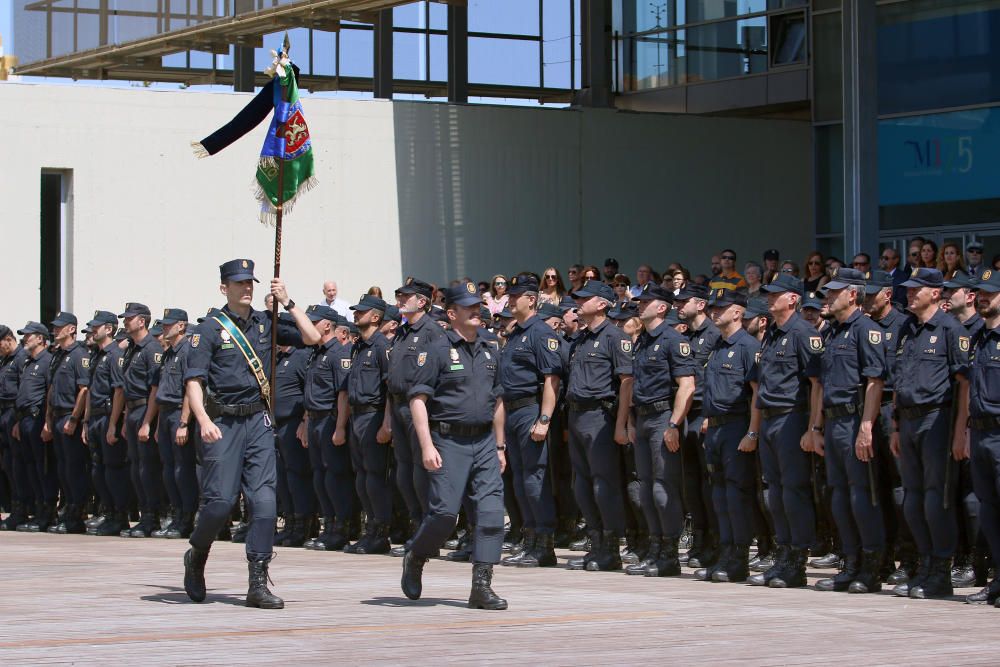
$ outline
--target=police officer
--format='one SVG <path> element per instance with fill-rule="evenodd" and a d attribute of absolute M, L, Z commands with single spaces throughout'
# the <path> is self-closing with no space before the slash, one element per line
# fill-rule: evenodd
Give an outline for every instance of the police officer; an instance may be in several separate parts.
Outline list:
<path fill-rule="evenodd" d="M 536 314 L 539 290 L 537 277 L 522 273 L 512 278 L 508 287 L 509 305 L 515 322 L 506 337 L 507 342 L 501 353 L 500 371 L 505 413 L 505 437 L 515 496 L 523 517 L 524 551 L 504 560 L 504 565 L 523 567 L 553 566 L 557 563 L 554 548 L 554 535 L 556 524 L 555 504 L 549 468 L 550 427 L 559 393 L 560 375 L 562 371 L 561 340 Z"/>
<path fill-rule="evenodd" d="M 324 530 L 308 547 L 315 550 L 341 551 L 349 543 L 350 521 L 353 511 L 353 481 L 350 452 L 346 444 L 347 421 L 349 416 L 346 386 L 350 363 L 350 349 L 342 344 L 336 335 L 340 315 L 326 305 L 315 305 L 308 308 L 306 314 L 321 337 L 314 350 L 306 370 L 304 405 L 306 412 L 303 428 L 307 436 L 313 470 L 314 485 L 324 514 Z"/>
<path fill-rule="evenodd" d="M 58 482 L 54 462 L 50 460 L 48 451 L 52 436 L 45 423 L 45 404 L 49 383 L 49 373 L 52 356 L 48 348 L 49 330 L 40 322 L 29 322 L 16 333 L 22 336 L 22 347 L 28 355 L 19 377 L 17 397 L 15 403 L 16 414 L 12 434 L 25 466 L 36 503 L 33 520 L 17 526 L 19 532 L 43 532 L 56 523 L 56 503 L 58 499 Z"/>
<path fill-rule="evenodd" d="M 52 322 L 53 336 L 56 347 L 50 365 L 50 387 L 47 404 L 46 423 L 53 436 L 54 453 L 62 487 L 66 500 L 62 523 L 50 528 L 50 532 L 69 533 L 86 533 L 83 512 L 90 495 L 89 454 L 79 434 L 85 408 L 86 390 L 90 380 L 89 354 L 84 345 L 77 341 L 77 317 L 69 312 L 58 312 Z"/>
<path fill-rule="evenodd" d="M 885 537 L 883 517 L 878 507 L 879 496 L 876 488 L 874 426 L 879 416 L 883 383 L 886 375 L 885 348 L 881 329 L 862 314 L 861 306 L 864 300 L 865 274 L 858 270 L 839 268 L 826 286 L 828 303 L 834 322 L 823 356 L 821 380 L 823 396 L 824 442 L 814 452 L 825 457 L 828 484 L 831 490 L 831 506 L 844 553 L 843 564 L 838 575 L 817 582 L 817 590 L 867 593 L 882 590 L 879 574 L 885 550 Z"/>
<path fill-rule="evenodd" d="M 20 372 L 28 356 L 23 347 L 19 346 L 13 331 L 5 325 L 0 325 L 0 453 L 3 457 L 3 467 L 10 482 L 12 501 L 11 512 L 6 519 L 0 522 L 0 531 L 7 530 L 14 531 L 19 526 L 27 522 L 34 505 L 34 497 L 24 457 L 19 450 L 20 444 L 14 438 L 12 432 L 16 419 L 15 403 L 17 398 Z"/>
<path fill-rule="evenodd" d="M 392 514 L 392 489 L 388 480 L 391 436 L 391 417 L 386 408 L 386 379 L 388 371 L 389 342 L 380 330 L 388 304 L 380 298 L 372 295 L 364 295 L 357 304 L 351 307 L 360 337 L 351 350 L 351 366 L 348 376 L 346 391 L 350 408 L 350 445 L 355 474 L 356 491 L 366 514 L 365 535 L 356 543 L 348 548 L 350 552 L 364 554 L 384 554 L 390 551 L 389 533 Z"/>
<path fill-rule="evenodd" d="M 803 292 L 801 280 L 782 272 L 762 288 L 768 295 L 769 310 L 774 319 L 764 336 L 759 367 L 759 383 L 756 404 L 761 411 L 760 456 L 768 486 L 768 501 L 776 535 L 777 553 L 774 565 L 766 571 L 748 579 L 752 585 L 780 588 L 806 585 L 805 568 L 807 552 L 815 540 L 815 515 L 812 501 L 809 452 L 813 450 L 814 440 L 821 437 L 821 388 L 819 384 L 820 365 L 823 343 L 819 334 L 795 311 Z"/>
<path fill-rule="evenodd" d="M 117 315 L 109 311 L 95 311 L 93 318 L 86 324 L 92 333 L 96 349 L 90 360 L 90 379 L 88 391 L 83 433 L 87 443 L 95 452 L 99 449 L 104 477 L 111 501 L 110 514 L 101 524 L 93 529 L 92 534 L 99 536 L 117 536 L 124 530 L 129 530 L 128 509 L 131 493 L 129 476 L 127 448 L 123 442 L 113 446 L 108 440 L 108 425 L 115 388 L 113 383 L 123 352 L 113 339 L 118 323 Z"/>
<path fill-rule="evenodd" d="M 760 418 L 759 410 L 754 405 L 757 389 L 757 361 L 761 344 L 741 327 L 747 302 L 745 294 L 737 290 L 719 289 L 714 291 L 708 307 L 709 315 L 721 334 L 710 353 L 704 374 L 703 411 L 705 418 L 705 455 L 710 476 L 712 498 L 719 524 L 721 550 L 716 564 L 695 572 L 696 578 L 721 582 L 743 582 L 749 577 L 749 547 L 753 537 L 753 508 L 756 503 L 756 455 Z"/>
<path fill-rule="evenodd" d="M 242 487 L 253 520 L 246 540 L 249 580 L 246 606 L 283 609 L 284 603 L 267 588 L 268 564 L 272 557 L 276 512 L 275 491 L 276 477 L 273 433 L 268 413 L 271 324 L 268 314 L 253 310 L 253 261 L 238 258 L 220 266 L 221 289 L 228 303 L 199 326 L 199 333 L 192 336 L 185 379 L 188 405 L 199 427 L 202 507 L 184 559 L 186 593 L 195 602 L 206 599 L 204 571 L 211 545 L 228 519 Z M 294 318 L 296 329 L 280 323 L 276 341 L 281 345 L 316 345 L 321 338 L 305 313 L 290 299 L 282 279 L 273 278 L 269 291 Z"/>
<path fill-rule="evenodd" d="M 638 315 L 644 327 L 635 345 L 633 366 L 632 409 L 630 417 L 630 430 L 634 444 L 641 507 L 649 533 L 649 545 L 644 558 L 626 568 L 627 575 L 676 576 L 680 574 L 678 544 L 683 525 L 681 441 L 686 415 L 695 391 L 696 362 L 689 341 L 665 323 L 665 318 L 673 301 L 674 294 L 649 281 L 633 300 L 638 303 Z"/>
<path fill-rule="evenodd" d="M 427 494 L 428 511 L 411 543 L 403 561 L 402 590 L 409 599 L 418 599 L 422 592 L 422 570 L 428 558 L 436 555 L 454 527 L 462 500 L 468 494 L 474 511 L 473 568 L 469 607 L 498 610 L 507 609 L 507 601 L 496 595 L 491 586 L 494 566 L 500 559 L 504 530 L 502 469 L 506 464 L 504 452 L 504 415 L 497 352 L 479 336 L 481 297 L 474 283 L 465 282 L 445 291 L 446 311 L 451 327 L 445 336 L 434 341 L 416 356 L 413 382 L 408 393 L 413 424 L 420 446 L 422 464 L 429 472 Z"/>
<path fill-rule="evenodd" d="M 707 286 L 689 282 L 675 297 L 675 309 L 679 319 L 687 325 L 686 333 L 695 362 L 695 391 L 690 409 L 687 413 L 687 424 L 682 446 L 685 503 L 692 519 L 693 544 L 686 555 L 687 565 L 694 568 L 708 567 L 714 564 L 718 556 L 719 528 L 714 509 L 705 453 L 701 408 L 705 366 L 709 355 L 720 337 L 720 332 L 707 315 L 706 308 L 710 294 Z"/>
<path fill-rule="evenodd" d="M 986 587 L 966 598 L 967 603 L 1000 605 L 1000 513 L 1000 272 L 987 269 L 982 272 L 977 297 L 978 310 L 985 323 L 973 353 L 973 362 L 968 385 L 969 399 L 969 438 L 961 455 L 971 457 L 971 469 L 973 486 L 980 503 L 981 530 L 989 546 L 993 562 L 994 578 Z"/>
<path fill-rule="evenodd" d="M 406 321 L 398 330 L 391 349 L 387 382 L 392 420 L 393 449 L 396 462 L 397 486 L 409 511 L 411 538 L 421 520 L 426 507 L 427 474 L 421 462 L 419 445 L 413 427 L 407 395 L 413 380 L 418 356 L 428 344 L 444 336 L 444 332 L 428 315 L 431 308 L 433 289 L 430 284 L 409 276 L 403 285 L 395 291 L 396 306 Z M 405 550 L 398 547 L 392 551 L 393 555 L 402 556 Z"/>
<path fill-rule="evenodd" d="M 190 344 L 187 336 L 188 318 L 186 311 L 176 308 L 167 308 L 160 322 L 168 345 L 154 377 L 155 386 L 151 394 L 158 406 L 157 441 L 163 466 L 163 482 L 175 511 L 170 524 L 161 531 L 155 531 L 152 535 L 173 539 L 190 537 L 194 527 L 194 516 L 198 503 L 198 490 L 195 447 L 190 438 L 190 407 L 186 404 L 183 377 L 187 369 Z"/>
<path fill-rule="evenodd" d="M 612 287 L 592 279 L 572 294 L 586 328 L 573 344 L 567 388 L 569 447 L 575 473 L 574 489 L 576 499 L 586 520 L 592 548 L 583 558 L 568 562 L 569 569 L 586 569 L 592 571 L 622 569 L 618 543 L 625 530 L 620 458 L 616 447 L 628 445 L 627 423 L 632 394 L 632 342 L 625 333 L 611 324 L 606 315 L 614 302 L 615 296 Z"/>
<path fill-rule="evenodd" d="M 151 315 L 148 306 L 131 301 L 119 317 L 124 319 L 124 327 L 130 341 L 119 363 L 118 375 L 122 376 L 114 381 L 116 389 L 109 421 L 108 441 L 113 445 L 117 443 L 119 417 L 124 413 L 124 431 L 127 442 L 132 484 L 140 506 L 140 522 L 127 534 L 132 537 L 149 537 L 159 526 L 161 480 L 159 454 L 154 444 L 149 442 L 151 431 L 150 424 L 155 417 L 156 405 L 148 402 L 156 368 L 162 360 L 162 346 L 149 334 Z"/>
<path fill-rule="evenodd" d="M 902 330 L 897 355 L 898 378 L 907 378 L 906 382 L 897 383 L 895 397 L 895 426 L 898 430 L 891 438 L 892 452 L 899 457 L 905 494 L 904 512 L 917 546 L 919 561 L 916 575 L 893 589 L 895 595 L 917 599 L 952 595 L 951 560 L 956 548 L 957 528 L 953 493 L 957 469 L 951 455 L 964 451 L 964 433 L 968 404 L 958 399 L 966 390 L 971 338 L 960 323 L 940 309 L 943 280 L 940 270 L 917 268 L 903 285 L 907 288 L 908 308 L 912 315 Z"/>

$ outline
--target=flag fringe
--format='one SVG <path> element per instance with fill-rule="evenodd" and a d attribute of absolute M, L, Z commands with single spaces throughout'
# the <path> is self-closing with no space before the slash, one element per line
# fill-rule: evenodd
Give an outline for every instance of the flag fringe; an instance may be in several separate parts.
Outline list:
<path fill-rule="evenodd" d="M 203 159 L 209 157 L 210 155 L 208 151 L 201 142 L 192 141 L 190 143 L 195 155 L 199 159 Z"/>
<path fill-rule="evenodd" d="M 276 216 L 277 210 L 266 193 L 255 179 L 252 186 L 254 196 L 260 204 L 261 208 L 259 215 L 259 219 L 261 223 L 267 226 L 275 226 L 277 221 Z M 287 201 L 283 203 L 282 209 L 286 215 L 291 213 L 296 203 L 301 195 L 309 191 L 318 185 L 318 180 L 315 176 L 311 176 L 300 184 L 294 195 Z"/>

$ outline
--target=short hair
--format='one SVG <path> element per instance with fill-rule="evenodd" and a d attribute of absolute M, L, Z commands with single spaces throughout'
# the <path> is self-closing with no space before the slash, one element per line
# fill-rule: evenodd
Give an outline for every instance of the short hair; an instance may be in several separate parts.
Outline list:
<path fill-rule="evenodd" d="M 734 257 L 734 260 L 737 256 L 738 257 L 737 253 L 733 250 L 729 248 L 725 248 L 719 252 L 720 259 L 723 254 L 727 253 L 731 253 Z"/>

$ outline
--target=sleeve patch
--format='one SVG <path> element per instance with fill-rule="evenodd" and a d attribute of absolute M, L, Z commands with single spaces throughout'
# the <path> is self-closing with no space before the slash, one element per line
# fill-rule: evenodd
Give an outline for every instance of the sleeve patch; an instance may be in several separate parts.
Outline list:
<path fill-rule="evenodd" d="M 88 369 L 90 366 L 90 359 L 88 358 L 84 358 L 81 360 L 82 366 L 84 369 Z"/>
<path fill-rule="evenodd" d="M 819 351 L 823 349 L 823 342 L 821 336 L 809 336 L 809 343 L 810 349 L 815 351 Z"/>
<path fill-rule="evenodd" d="M 423 367 L 426 363 L 428 354 L 426 352 L 422 352 L 418 354 L 417 361 L 417 367 Z"/>
<path fill-rule="evenodd" d="M 192 335 L 190 343 L 191 347 L 196 348 L 199 346 L 201 337 L 200 334 L 196 334 Z"/>
<path fill-rule="evenodd" d="M 964 352 L 968 352 L 970 348 L 970 338 L 965 336 L 961 336 L 958 338 L 959 346 L 960 350 Z"/>
<path fill-rule="evenodd" d="M 621 348 L 624 353 L 631 353 L 632 349 L 632 345 L 631 341 L 625 340 L 621 340 Z"/>
<path fill-rule="evenodd" d="M 685 357 L 690 356 L 691 352 L 691 348 L 689 343 L 685 342 L 681 342 L 679 345 L 679 351 L 680 355 Z"/>
<path fill-rule="evenodd" d="M 868 339 L 871 344 L 876 345 L 881 344 L 882 340 L 882 336 L 881 332 L 872 330 L 868 332 Z"/>
<path fill-rule="evenodd" d="M 340 364 L 341 364 L 341 368 L 345 370 L 349 370 L 351 367 L 352 363 L 350 359 L 341 359 Z"/>
<path fill-rule="evenodd" d="M 558 351 L 559 347 L 559 343 L 558 339 L 554 338 L 547 338 L 546 342 L 547 344 L 547 348 L 551 351 Z"/>

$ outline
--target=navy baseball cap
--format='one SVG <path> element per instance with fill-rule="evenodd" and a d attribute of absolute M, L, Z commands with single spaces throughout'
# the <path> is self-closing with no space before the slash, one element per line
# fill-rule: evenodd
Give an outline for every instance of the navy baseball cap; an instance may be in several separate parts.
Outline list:
<path fill-rule="evenodd" d="M 92 329 L 105 324 L 111 325 L 117 328 L 118 322 L 118 317 L 113 313 L 109 311 L 103 311 L 99 310 L 94 312 L 92 319 L 87 322 L 87 326 Z"/>
<path fill-rule="evenodd" d="M 559 307 L 549 302 L 544 302 L 539 307 L 537 311 L 538 317 L 544 320 L 554 317 L 562 318 L 563 310 Z"/>
<path fill-rule="evenodd" d="M 247 259 L 235 259 L 220 265 L 220 282 L 252 280 L 255 282 L 260 282 L 254 275 L 254 264 L 253 260 Z"/>
<path fill-rule="evenodd" d="M 924 268 L 915 268 L 911 274 L 910 278 L 906 281 L 902 283 L 903 287 L 933 287 L 942 288 L 944 283 L 942 274 L 938 269 Z"/>
<path fill-rule="evenodd" d="M 53 327 L 57 327 L 69 325 L 77 325 L 78 323 L 77 317 L 73 313 L 66 311 L 61 311 L 56 313 L 55 317 L 51 323 Z"/>
<path fill-rule="evenodd" d="M 567 295 L 562 298 L 559 304 L 560 309 L 564 312 L 571 310 L 576 310 L 578 307 L 572 297 Z"/>
<path fill-rule="evenodd" d="M 943 287 L 950 289 L 960 289 L 964 288 L 970 290 L 977 290 L 979 287 L 979 281 L 973 276 L 963 271 L 958 270 L 954 276 L 944 283 Z"/>
<path fill-rule="evenodd" d="M 745 319 L 752 319 L 758 317 L 770 315 L 766 298 L 757 296 L 759 297 L 748 298 L 747 307 L 743 317 Z"/>
<path fill-rule="evenodd" d="M 887 272 L 879 270 L 869 272 L 866 282 L 865 293 L 869 295 L 878 293 L 883 289 L 893 287 L 892 276 Z"/>
<path fill-rule="evenodd" d="M 723 308 L 732 305 L 747 306 L 747 296 L 745 291 L 725 288 L 718 288 L 712 291 L 711 297 L 707 305 L 710 307 L 718 307 Z"/>
<path fill-rule="evenodd" d="M 9 336 L 13 336 L 13 332 L 8 326 L 4 325 L 0 325 L 0 340 L 1 340 Z"/>
<path fill-rule="evenodd" d="M 823 301 L 816 292 L 808 292 L 803 297 L 801 303 L 801 308 L 812 308 L 817 310 L 821 310 L 823 306 Z M 836 290 L 841 288 L 832 288 Z"/>
<path fill-rule="evenodd" d="M 689 282 L 674 298 L 678 301 L 686 300 L 692 298 L 699 298 L 704 300 L 708 300 L 711 294 L 711 289 L 706 285 Z"/>
<path fill-rule="evenodd" d="M 444 294 L 446 305 L 456 305 L 465 307 L 482 304 L 482 297 L 476 284 L 472 282 L 464 282 L 446 290 Z"/>
<path fill-rule="evenodd" d="M 1000 292 L 1000 271 L 995 271 L 987 269 L 981 274 L 978 286 L 979 291 L 993 293 Z"/>
<path fill-rule="evenodd" d="M 163 334 L 163 329 L 161 320 L 157 320 L 149 327 L 149 334 L 155 337 L 159 336 Z"/>
<path fill-rule="evenodd" d="M 571 293 L 570 296 L 574 298 L 588 298 L 596 296 L 603 298 L 613 303 L 617 298 L 612 287 L 598 280 L 587 280 L 580 289 Z"/>
<path fill-rule="evenodd" d="M 190 337 L 195 334 L 200 334 L 201 332 L 200 326 L 197 324 L 189 323 L 185 331 L 185 336 L 189 338 Z M 279 320 L 281 317 L 279 314 Z"/>
<path fill-rule="evenodd" d="M 40 334 L 44 336 L 49 336 L 50 332 L 46 326 L 39 322 L 30 321 L 22 328 L 17 331 L 17 335 Z"/>
<path fill-rule="evenodd" d="M 358 304 L 350 307 L 351 310 L 358 311 L 378 310 L 384 313 L 387 308 L 387 303 L 382 299 L 373 295 L 365 294 L 367 295 L 362 296 Z"/>
<path fill-rule="evenodd" d="M 675 326 L 683 323 L 686 324 L 686 322 L 682 322 L 679 317 L 678 313 L 676 309 L 670 309 L 667 313 L 664 320 L 667 324 L 671 326 Z"/>
<path fill-rule="evenodd" d="M 610 319 L 617 320 L 626 320 L 632 317 L 638 316 L 638 304 L 632 301 L 618 303 L 609 311 L 607 315 Z"/>
<path fill-rule="evenodd" d="M 433 289 L 431 285 L 425 282 L 412 277 L 408 277 L 402 286 L 396 290 L 396 294 L 418 294 L 430 299 L 433 297 Z"/>
<path fill-rule="evenodd" d="M 385 311 L 384 320 L 387 321 L 391 320 L 401 324 L 402 320 L 402 315 L 397 307 L 393 305 L 388 305 Z"/>
<path fill-rule="evenodd" d="M 763 260 L 772 260 L 776 261 L 780 259 L 780 252 L 776 249 L 769 249 L 764 251 L 763 256 Z"/>
<path fill-rule="evenodd" d="M 503 319 L 513 319 L 513 315 L 510 311 L 508 307 L 505 306 L 503 309 L 496 314 L 496 317 Z"/>
<path fill-rule="evenodd" d="M 675 300 L 675 296 L 672 291 L 667 290 L 659 285 L 647 282 L 638 296 L 632 298 L 632 301 L 648 301 L 659 300 L 671 303 Z"/>
<path fill-rule="evenodd" d="M 826 283 L 825 288 L 829 290 L 843 289 L 849 286 L 864 286 L 866 283 L 866 276 L 864 272 L 850 268 L 836 268 L 833 273 L 830 281 Z"/>
<path fill-rule="evenodd" d="M 128 302 L 125 307 L 125 311 L 117 317 L 124 318 L 131 317 L 140 315 L 148 317 L 151 317 L 151 312 L 147 305 L 136 302 Z"/>
<path fill-rule="evenodd" d="M 801 296 L 803 293 L 803 284 L 801 280 L 789 274 L 783 273 L 777 273 L 770 284 L 765 285 L 761 288 L 765 291 L 773 293 L 792 292 Z"/>
<path fill-rule="evenodd" d="M 437 322 L 442 322 L 449 323 L 446 311 L 441 307 L 437 305 L 433 305 L 427 315 L 433 320 Z"/>
<path fill-rule="evenodd" d="M 179 322 L 188 322 L 188 315 L 186 311 L 182 309 L 172 308 L 168 308 L 164 310 L 162 319 L 158 322 L 162 325 L 170 325 Z"/>
<path fill-rule="evenodd" d="M 316 322 L 324 320 L 330 321 L 335 323 L 339 323 L 340 319 L 337 313 L 331 307 L 324 305 L 310 305 L 306 310 L 306 315 L 312 322 Z"/>
<path fill-rule="evenodd" d="M 351 335 L 356 335 L 354 336 L 361 334 L 358 328 L 355 324 L 351 322 L 347 322 L 345 325 Z"/>
<path fill-rule="evenodd" d="M 973 241 L 966 245 L 966 250 L 973 250 L 973 249 L 982 251 L 984 247 L 982 242 L 977 241 Z"/>
<path fill-rule="evenodd" d="M 124 327 L 119 327 L 114 336 L 114 341 L 121 341 L 125 340 L 129 337 Z"/>
<path fill-rule="evenodd" d="M 513 277 L 509 283 L 507 293 L 513 295 L 519 295 L 528 292 L 539 292 L 539 285 L 537 280 L 533 275 L 521 273 Z"/>

